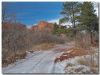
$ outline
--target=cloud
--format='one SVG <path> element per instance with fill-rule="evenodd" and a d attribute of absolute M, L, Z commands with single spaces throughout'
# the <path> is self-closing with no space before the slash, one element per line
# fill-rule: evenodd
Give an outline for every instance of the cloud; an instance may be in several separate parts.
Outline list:
<path fill-rule="evenodd" d="M 32 26 L 33 25 L 27 25 L 26 27 L 30 29 Z"/>
<path fill-rule="evenodd" d="M 61 18 L 56 18 L 58 19 L 54 19 L 47 21 L 51 23 L 55 23 L 59 24 L 59 19 Z M 72 24 L 69 22 L 64 23 L 60 24 L 63 26 L 67 26 L 67 25 L 71 26 Z"/>
<path fill-rule="evenodd" d="M 27 25 L 26 27 L 30 29 L 31 27 L 36 25 L 38 24 L 34 24 L 32 25 Z"/>
<path fill-rule="evenodd" d="M 55 23 L 59 24 L 59 19 L 61 18 L 56 18 L 58 19 L 54 19 L 47 21 L 51 23 Z"/>
<path fill-rule="evenodd" d="M 47 22 L 52 23 L 57 23 L 59 26 L 59 19 L 62 19 L 60 18 L 55 18 L 57 19 L 52 19 L 47 21 Z M 65 23 L 60 24 L 63 26 L 67 26 L 68 27 L 73 25 L 69 22 L 67 22 Z M 38 25 L 36 23 L 32 25 L 27 25 L 27 28 L 30 28 L 34 25 Z"/>

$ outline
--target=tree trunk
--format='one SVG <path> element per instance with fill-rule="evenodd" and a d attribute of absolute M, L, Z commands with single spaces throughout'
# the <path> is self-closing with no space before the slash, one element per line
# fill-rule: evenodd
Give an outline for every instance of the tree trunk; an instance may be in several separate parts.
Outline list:
<path fill-rule="evenodd" d="M 76 30 L 75 19 L 74 20 L 75 15 L 74 14 L 74 9 L 72 4 L 72 20 L 73 28 L 73 32 L 76 39 Z"/>
<path fill-rule="evenodd" d="M 91 44 L 93 44 L 93 36 L 91 35 L 93 35 L 91 31 L 90 34 Z"/>

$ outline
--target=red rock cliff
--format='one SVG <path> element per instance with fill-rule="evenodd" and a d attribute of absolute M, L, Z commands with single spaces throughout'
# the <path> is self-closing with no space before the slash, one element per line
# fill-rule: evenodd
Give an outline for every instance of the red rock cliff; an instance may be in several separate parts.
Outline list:
<path fill-rule="evenodd" d="M 44 22 L 46 21 L 43 21 L 39 22 L 40 23 L 36 26 L 32 26 L 32 30 L 44 31 L 51 32 L 53 30 L 54 26 L 52 23 Z"/>

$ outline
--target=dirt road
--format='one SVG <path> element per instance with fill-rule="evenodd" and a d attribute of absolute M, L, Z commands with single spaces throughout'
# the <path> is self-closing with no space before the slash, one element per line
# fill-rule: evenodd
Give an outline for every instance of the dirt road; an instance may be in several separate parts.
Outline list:
<path fill-rule="evenodd" d="M 64 51 L 58 50 L 63 48 L 67 48 L 69 47 L 65 44 L 66 45 L 58 45 L 54 48 L 50 50 L 44 51 L 36 51 L 32 53 L 28 53 L 25 59 L 19 60 L 14 63 L 9 65 L 10 66 L 4 67 L 2 71 L 4 72 L 2 73 L 64 73 L 64 67 L 59 66 L 56 64 L 54 64 L 54 62 L 55 58 L 61 55 Z"/>

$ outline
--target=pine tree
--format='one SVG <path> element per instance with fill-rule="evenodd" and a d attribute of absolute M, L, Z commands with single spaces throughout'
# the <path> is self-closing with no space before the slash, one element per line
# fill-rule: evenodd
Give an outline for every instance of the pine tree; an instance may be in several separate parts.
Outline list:
<path fill-rule="evenodd" d="M 63 11 L 60 13 L 64 15 L 64 18 L 60 19 L 60 23 L 63 23 L 68 21 L 72 23 L 73 29 L 74 34 L 76 34 L 76 28 L 77 16 L 79 16 L 81 3 L 77 2 L 67 2 L 63 3 Z"/>
<path fill-rule="evenodd" d="M 92 44 L 93 42 L 92 43 L 93 38 L 92 40 L 93 36 L 92 35 L 94 31 L 98 31 L 98 19 L 96 15 L 95 16 L 95 11 L 93 5 L 93 3 L 89 2 L 83 2 L 82 6 L 81 7 L 81 12 L 80 19 L 80 23 L 84 28 L 86 30 L 90 33 L 91 41 Z"/>

